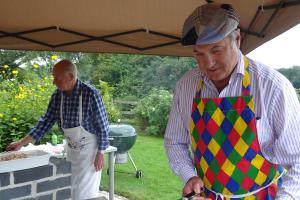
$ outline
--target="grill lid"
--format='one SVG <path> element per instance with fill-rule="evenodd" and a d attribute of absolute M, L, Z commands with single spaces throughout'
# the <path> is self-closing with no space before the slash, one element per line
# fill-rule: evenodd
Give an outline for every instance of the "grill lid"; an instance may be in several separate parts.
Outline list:
<path fill-rule="evenodd" d="M 113 125 L 109 125 L 109 136 L 112 137 L 129 137 L 136 136 L 136 132 L 134 128 L 130 125 L 122 124 L 111 124 Z"/>

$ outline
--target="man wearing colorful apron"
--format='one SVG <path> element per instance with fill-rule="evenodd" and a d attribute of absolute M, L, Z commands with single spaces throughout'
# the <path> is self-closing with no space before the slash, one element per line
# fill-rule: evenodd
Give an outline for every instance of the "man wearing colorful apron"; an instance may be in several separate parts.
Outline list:
<path fill-rule="evenodd" d="M 55 65 L 52 72 L 54 78 L 53 82 L 58 88 L 52 95 L 46 114 L 40 119 L 38 124 L 31 130 L 29 134 L 19 141 L 12 143 L 6 148 L 9 150 L 16 150 L 32 141 L 41 139 L 44 134 L 57 122 L 63 131 L 67 142 L 67 160 L 71 162 L 72 169 L 71 186 L 71 196 L 72 200 L 81 200 L 95 198 L 99 196 L 99 190 L 101 175 L 101 170 L 104 165 L 104 150 L 109 146 L 108 135 L 108 123 L 107 116 L 100 94 L 95 88 L 80 81 L 77 77 L 77 70 L 75 65 L 69 60 L 62 60 Z"/>
<path fill-rule="evenodd" d="M 239 50 L 241 38 L 237 13 L 229 4 L 210 3 L 199 7 L 186 19 L 183 28 L 182 42 L 184 46 L 192 45 L 198 67 L 186 73 L 177 83 L 173 103 L 165 136 L 165 146 L 171 167 L 176 174 L 182 178 L 185 184 L 183 191 L 183 196 L 194 196 L 194 199 L 231 200 L 272 200 L 276 198 L 281 200 L 300 199 L 300 120 L 299 116 L 300 107 L 294 88 L 284 77 L 277 72 L 244 56 Z M 189 152 L 189 146 L 192 151 L 192 157 Z"/>

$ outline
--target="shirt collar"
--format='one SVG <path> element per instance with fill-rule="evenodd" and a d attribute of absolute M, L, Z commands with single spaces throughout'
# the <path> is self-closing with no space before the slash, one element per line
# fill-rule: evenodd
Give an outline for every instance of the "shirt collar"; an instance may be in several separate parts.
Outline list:
<path fill-rule="evenodd" d="M 244 57 L 240 50 L 239 49 L 238 56 L 238 62 L 236 68 L 234 70 L 233 74 L 240 74 L 244 76 L 245 72 L 244 60 L 243 57 Z"/>

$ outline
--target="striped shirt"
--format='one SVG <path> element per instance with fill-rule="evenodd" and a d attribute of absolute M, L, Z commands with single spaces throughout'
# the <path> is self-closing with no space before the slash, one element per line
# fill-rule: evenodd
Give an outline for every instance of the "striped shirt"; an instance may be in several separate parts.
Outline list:
<path fill-rule="evenodd" d="M 36 140 L 40 140 L 47 131 L 57 122 L 59 127 L 61 128 L 60 109 L 61 99 L 61 95 L 63 95 L 63 128 L 71 128 L 75 127 L 80 126 L 79 121 L 79 98 L 82 94 L 82 125 L 84 129 L 91 133 L 96 135 L 98 139 L 98 150 L 104 150 L 108 147 L 109 143 L 108 136 L 108 121 L 106 111 L 100 94 L 97 89 L 84 83 L 79 80 L 77 80 L 75 88 L 71 95 L 68 95 L 64 92 L 59 91 L 58 89 L 53 93 L 50 101 L 48 107 L 47 111 L 43 117 L 41 117 L 38 123 L 28 134 Z"/>
<path fill-rule="evenodd" d="M 254 97 L 255 109 L 255 114 L 261 118 L 257 121 L 258 137 L 261 150 L 266 159 L 273 163 L 277 163 L 283 166 L 288 170 L 283 180 L 283 188 L 279 191 L 277 199 L 284 200 L 300 200 L 300 194 L 300 107 L 295 90 L 289 81 L 282 75 L 275 70 L 255 61 L 249 59 L 249 68 L 251 80 L 250 93 Z M 240 96 L 242 91 L 242 80 L 244 73 L 244 63 L 242 54 L 240 52 L 237 66 L 231 76 L 228 85 L 219 93 L 217 89 L 209 79 L 196 68 L 189 71 L 177 82 L 168 123 L 165 134 L 165 147 L 170 165 L 176 175 L 180 176 L 185 183 L 193 176 L 197 176 L 190 151 L 190 144 L 189 125 L 193 98 L 195 96 L 199 79 L 203 80 L 201 91 L 201 97 L 206 98 L 236 96 Z"/>

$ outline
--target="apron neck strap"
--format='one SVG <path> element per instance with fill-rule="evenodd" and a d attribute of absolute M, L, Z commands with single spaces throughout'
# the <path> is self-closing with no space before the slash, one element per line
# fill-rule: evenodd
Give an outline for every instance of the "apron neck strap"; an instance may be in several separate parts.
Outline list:
<path fill-rule="evenodd" d="M 244 62 L 245 71 L 244 72 L 244 76 L 242 82 L 242 96 L 249 96 L 250 94 L 250 77 L 249 68 L 249 64 L 248 60 L 246 56 L 243 56 Z"/>
<path fill-rule="evenodd" d="M 81 127 L 82 121 L 82 94 L 80 94 L 79 101 L 79 123 Z"/>

